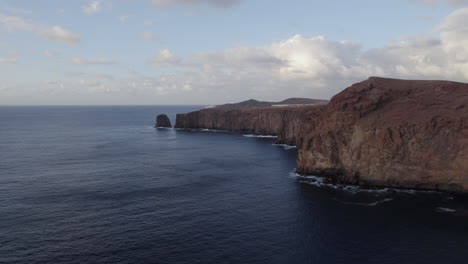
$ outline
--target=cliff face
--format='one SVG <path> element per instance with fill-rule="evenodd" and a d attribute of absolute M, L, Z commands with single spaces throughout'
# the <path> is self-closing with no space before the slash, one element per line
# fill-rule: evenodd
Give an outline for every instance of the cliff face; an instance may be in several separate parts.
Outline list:
<path fill-rule="evenodd" d="M 354 85 L 335 96 L 327 105 L 315 106 L 275 108 L 206 109 L 191 113 L 177 115 L 176 128 L 201 128 L 246 131 L 258 134 L 269 134 L 278 135 L 278 142 L 299 146 L 298 172 L 320 176 L 325 176 L 336 182 L 375 186 L 440 190 L 459 192 L 468 192 L 468 84 L 442 81 L 409 81 L 372 77 L 365 81 Z"/>
<path fill-rule="evenodd" d="M 284 107 L 276 108 L 272 107 L 262 108 L 215 109 L 205 109 L 185 114 L 177 114 L 175 128 L 211 129 L 247 132 L 262 135 L 279 135 L 278 142 L 294 145 L 300 141 L 301 131 L 306 124 L 307 119 L 311 112 L 315 111 L 318 106 L 307 106 L 305 107 Z"/>
<path fill-rule="evenodd" d="M 374 77 L 354 85 L 334 97 L 326 107 L 321 108 L 312 114 L 309 121 L 312 128 L 304 131 L 304 137 L 298 158 L 299 171 L 303 173 L 325 175 L 337 181 L 365 185 L 441 190 L 461 192 L 468 192 L 468 84 L 440 81 L 412 81 L 378 78 Z"/>

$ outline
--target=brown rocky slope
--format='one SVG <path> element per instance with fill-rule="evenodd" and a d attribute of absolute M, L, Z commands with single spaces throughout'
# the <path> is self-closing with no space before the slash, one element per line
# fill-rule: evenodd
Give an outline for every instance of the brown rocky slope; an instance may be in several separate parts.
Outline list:
<path fill-rule="evenodd" d="M 327 105 L 284 108 L 207 109 L 177 116 L 176 128 L 203 128 L 248 131 L 259 134 L 277 134 L 279 142 L 298 146 L 298 172 L 326 177 L 336 182 L 373 186 L 438 190 L 468 193 L 468 84 L 444 81 L 413 81 L 372 77 L 367 80 L 352 86 L 333 97 Z"/>

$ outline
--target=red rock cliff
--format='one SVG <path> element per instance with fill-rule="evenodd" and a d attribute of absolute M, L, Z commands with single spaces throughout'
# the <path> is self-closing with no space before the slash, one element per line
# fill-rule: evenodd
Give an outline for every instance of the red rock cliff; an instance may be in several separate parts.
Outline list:
<path fill-rule="evenodd" d="M 176 128 L 203 128 L 253 132 L 257 134 L 269 134 L 278 135 L 278 142 L 299 146 L 298 163 L 298 172 L 327 177 L 337 182 L 374 186 L 439 190 L 459 192 L 468 192 L 468 84 L 443 81 L 411 81 L 372 77 L 367 80 L 352 86 L 335 96 L 327 105 L 317 106 L 279 108 L 206 109 L 186 114 L 177 115 Z"/>
<path fill-rule="evenodd" d="M 312 114 L 309 121 L 312 128 L 304 131 L 303 143 L 299 151 L 298 164 L 300 172 L 329 176 L 336 181 L 366 185 L 468 192 L 468 84 L 443 81 L 410 81 L 372 77 L 365 81 L 352 86 L 335 96 L 326 107 L 321 108 Z"/>

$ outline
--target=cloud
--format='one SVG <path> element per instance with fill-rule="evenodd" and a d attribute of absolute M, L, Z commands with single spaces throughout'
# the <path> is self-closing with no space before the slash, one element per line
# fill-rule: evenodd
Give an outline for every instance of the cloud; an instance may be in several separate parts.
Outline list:
<path fill-rule="evenodd" d="M 118 17 L 118 18 L 121 23 L 125 23 L 126 21 L 129 17 L 129 15 L 123 14 Z"/>
<path fill-rule="evenodd" d="M 22 15 L 32 14 L 32 11 L 20 8 L 11 7 L 7 7 L 3 9 L 9 13 L 16 14 L 24 14 Z"/>
<path fill-rule="evenodd" d="M 355 82 L 374 76 L 415 79 L 445 79 L 468 82 L 468 25 L 465 21 L 468 16 L 468 7 L 451 13 L 435 30 L 440 34 L 437 38 L 421 36 L 406 36 L 381 48 L 365 50 L 359 43 L 347 41 L 332 41 L 323 36 L 309 37 L 298 35 L 268 45 L 251 47 L 243 46 L 216 52 L 196 53 L 184 60 L 178 59 L 171 64 L 179 67 L 180 71 L 170 74 L 165 74 L 155 79 L 146 80 L 156 92 L 167 94 L 190 93 L 190 98 L 196 100 L 197 95 L 204 101 L 218 102 L 233 101 L 250 98 L 271 99 L 277 100 L 286 97 L 299 96 L 328 98 Z M 154 65 L 172 61 L 172 52 L 163 49 L 158 55 L 150 60 Z"/>
<path fill-rule="evenodd" d="M 45 56 L 50 57 L 56 57 L 60 55 L 57 52 L 49 50 L 45 50 L 41 53 Z"/>
<path fill-rule="evenodd" d="M 3 92 L 7 92 L 15 89 L 19 86 L 15 84 L 0 84 L 0 91 Z"/>
<path fill-rule="evenodd" d="M 63 28 L 59 26 L 55 26 L 43 25 L 20 17 L 14 16 L 7 16 L 0 14 L 0 26 L 3 30 L 7 32 L 26 31 L 32 32 L 45 39 L 53 41 L 61 42 L 69 44 L 75 44 L 79 43 L 81 39 L 80 35 L 67 29 Z"/>
<path fill-rule="evenodd" d="M 149 64 L 158 65 L 164 65 L 168 66 L 171 65 L 175 65 L 180 64 L 182 60 L 178 57 L 172 54 L 170 50 L 166 49 L 162 49 L 164 50 L 160 50 L 157 56 L 148 58 L 148 62 Z"/>
<path fill-rule="evenodd" d="M 97 87 L 101 86 L 101 82 L 93 80 L 80 80 L 79 84 L 84 87 Z"/>
<path fill-rule="evenodd" d="M 91 1 L 89 4 L 82 7 L 82 12 L 88 15 L 91 15 L 99 12 L 100 10 L 101 12 L 101 1 L 97 0 L 95 1 Z"/>
<path fill-rule="evenodd" d="M 15 58 L 0 58 L 0 64 L 15 64 L 17 63 L 17 59 Z"/>
<path fill-rule="evenodd" d="M 0 24 L 5 31 L 7 32 L 24 31 L 33 31 L 37 28 L 31 20 L 27 20 L 16 16 L 7 16 L 0 14 Z"/>
<path fill-rule="evenodd" d="M 468 0 L 411 0 L 414 2 L 426 5 L 435 5 L 440 3 L 455 7 L 467 6 L 468 4 Z"/>
<path fill-rule="evenodd" d="M 158 8 L 162 8 L 167 7 L 173 5 L 206 5 L 211 6 L 217 8 L 222 8 L 224 9 L 233 7 L 238 5 L 243 1 L 241 0 L 151 0 L 152 4 L 156 7 Z"/>
<path fill-rule="evenodd" d="M 42 37 L 48 40 L 56 41 L 71 44 L 75 44 L 79 43 L 81 39 L 80 35 L 77 34 L 69 30 L 63 28 L 59 26 L 54 26 L 50 28 L 39 32 L 38 34 Z"/>
<path fill-rule="evenodd" d="M 142 40 L 149 41 L 159 42 L 160 40 L 157 36 L 150 32 L 143 32 L 140 37 Z"/>
<path fill-rule="evenodd" d="M 117 64 L 115 63 L 117 62 L 106 59 L 101 58 L 97 59 L 90 59 L 80 58 L 74 57 L 76 58 L 73 58 L 69 61 L 73 64 L 82 65 L 102 65 Z"/>

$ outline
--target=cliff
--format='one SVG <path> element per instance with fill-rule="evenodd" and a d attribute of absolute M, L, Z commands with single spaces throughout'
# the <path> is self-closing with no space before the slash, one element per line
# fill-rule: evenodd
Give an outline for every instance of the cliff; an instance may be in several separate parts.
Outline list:
<path fill-rule="evenodd" d="M 468 84 L 444 81 L 412 81 L 372 77 L 367 80 L 349 87 L 337 95 L 326 105 L 286 107 L 228 108 L 206 109 L 186 114 L 177 115 L 176 128 L 202 128 L 252 132 L 258 134 L 269 134 L 278 135 L 278 142 L 298 146 L 298 172 L 326 177 L 335 182 L 371 186 L 439 190 L 457 192 L 468 192 Z"/>
<path fill-rule="evenodd" d="M 277 108 L 273 107 L 253 108 L 219 109 L 213 108 L 205 109 L 185 114 L 177 114 L 175 128 L 210 129 L 234 131 L 239 131 L 261 135 L 278 135 L 278 142 L 292 145 L 296 144 L 301 136 L 301 131 L 306 123 L 308 117 L 318 106 L 300 106 L 296 107 L 283 107 Z"/>
<path fill-rule="evenodd" d="M 213 108 L 220 109 L 227 109 L 248 108 L 256 108 L 276 106 L 293 106 L 316 105 L 322 105 L 328 103 L 328 100 L 315 99 L 303 98 L 290 98 L 279 102 L 275 102 L 259 101 L 252 99 L 237 103 L 229 104 L 218 105 Z"/>
<path fill-rule="evenodd" d="M 365 81 L 351 86 L 331 99 L 329 104 L 315 112 L 309 118 L 311 128 L 304 131 L 304 138 L 298 156 L 299 173 L 325 175 L 336 181 L 364 185 L 437 190 L 460 192 L 468 192 L 468 84 L 443 81 L 410 81 L 372 77 Z"/>

